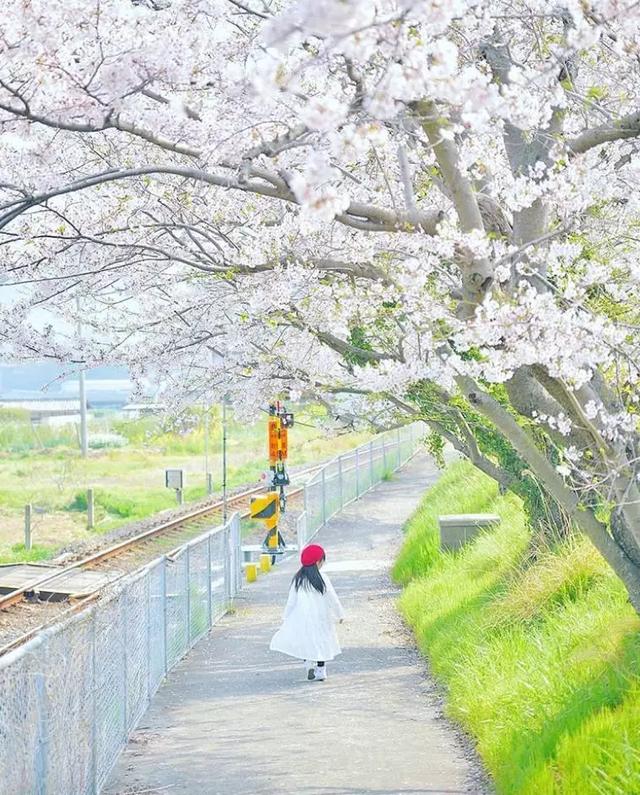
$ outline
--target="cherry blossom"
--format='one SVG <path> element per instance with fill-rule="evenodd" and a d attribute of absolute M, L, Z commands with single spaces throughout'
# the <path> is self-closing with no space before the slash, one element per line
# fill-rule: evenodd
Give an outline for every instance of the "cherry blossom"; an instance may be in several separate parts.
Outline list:
<path fill-rule="evenodd" d="M 640 12 L 632 0 L 570 0 L 557 7 L 542 0 L 280 0 L 122 0 L 110 4 L 60 0 L 14 0 L 0 20 L 0 240 L 2 244 L 0 350 L 12 358 L 54 357 L 74 367 L 124 361 L 140 381 L 151 377 L 177 405 L 227 395 L 247 414 L 280 392 L 322 400 L 347 422 L 370 421 L 377 427 L 421 416 L 475 463 L 508 487 L 510 477 L 477 429 L 478 417 L 513 449 L 549 499 L 559 503 L 617 571 L 640 608 L 640 487 L 638 287 Z M 83 319 L 83 339 L 77 336 L 78 305 Z"/>

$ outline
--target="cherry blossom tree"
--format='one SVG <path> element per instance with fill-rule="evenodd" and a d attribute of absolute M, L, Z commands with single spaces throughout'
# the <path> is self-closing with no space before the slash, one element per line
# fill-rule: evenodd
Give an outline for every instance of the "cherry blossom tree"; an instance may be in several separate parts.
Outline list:
<path fill-rule="evenodd" d="M 227 393 L 249 407 L 282 390 L 341 401 L 341 411 L 393 422 L 423 416 L 437 438 L 445 438 L 504 486 L 522 495 L 531 514 L 556 529 L 569 522 L 587 535 L 625 583 L 635 608 L 640 609 L 640 509 L 638 407 L 638 230 L 640 12 L 632 0 L 379 0 L 173 0 L 101 2 L 14 0 L 0 23 L 0 230 L 3 253 L 2 351 L 13 356 L 50 356 L 76 363 L 127 362 L 139 376 L 151 375 L 182 398 Z M 88 332 L 81 341 L 73 333 L 79 299 Z M 49 325 L 33 320 L 39 307 L 56 320 Z"/>

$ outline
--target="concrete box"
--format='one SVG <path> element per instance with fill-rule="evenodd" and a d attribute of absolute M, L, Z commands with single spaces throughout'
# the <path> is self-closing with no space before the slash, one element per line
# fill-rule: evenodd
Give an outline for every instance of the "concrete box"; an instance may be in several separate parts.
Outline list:
<path fill-rule="evenodd" d="M 498 515 L 486 514 L 462 514 L 458 515 L 443 515 L 438 517 L 440 533 L 441 550 L 457 550 L 475 537 L 484 528 L 499 524 L 501 520 Z"/>

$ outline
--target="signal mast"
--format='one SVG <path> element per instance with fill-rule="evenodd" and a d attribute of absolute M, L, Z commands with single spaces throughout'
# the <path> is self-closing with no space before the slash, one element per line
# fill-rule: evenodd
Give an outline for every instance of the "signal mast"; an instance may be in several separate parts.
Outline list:
<path fill-rule="evenodd" d="M 286 466 L 288 454 L 288 429 L 294 426 L 294 415 L 286 410 L 285 406 L 279 400 L 269 406 L 268 433 L 269 477 L 267 484 L 267 493 L 251 499 L 251 517 L 262 520 L 267 528 L 267 534 L 262 545 L 265 551 L 272 555 L 272 562 L 275 562 L 275 556 L 285 553 L 286 544 L 278 528 L 280 516 L 286 509 L 286 498 L 285 487 L 289 485 L 290 481 Z"/>

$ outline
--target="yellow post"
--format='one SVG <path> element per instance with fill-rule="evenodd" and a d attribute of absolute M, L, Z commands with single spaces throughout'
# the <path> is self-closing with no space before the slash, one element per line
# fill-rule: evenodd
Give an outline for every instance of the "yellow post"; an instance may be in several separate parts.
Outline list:
<path fill-rule="evenodd" d="M 262 572 L 266 573 L 270 571 L 271 567 L 271 555 L 267 554 L 261 554 L 260 559 L 260 568 Z"/>
<path fill-rule="evenodd" d="M 254 563 L 249 563 L 246 567 L 246 578 L 248 583 L 256 582 L 258 573 L 258 566 Z"/>

